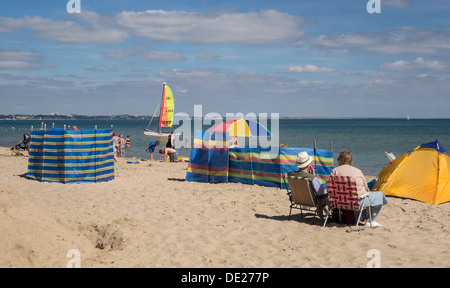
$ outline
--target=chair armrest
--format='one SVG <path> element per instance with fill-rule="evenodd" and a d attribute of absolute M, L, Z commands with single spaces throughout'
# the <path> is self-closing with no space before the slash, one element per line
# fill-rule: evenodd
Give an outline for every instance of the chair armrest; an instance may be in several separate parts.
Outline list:
<path fill-rule="evenodd" d="M 362 199 L 365 198 L 369 196 L 370 196 L 371 193 L 369 192 L 367 192 L 358 198 Z"/>

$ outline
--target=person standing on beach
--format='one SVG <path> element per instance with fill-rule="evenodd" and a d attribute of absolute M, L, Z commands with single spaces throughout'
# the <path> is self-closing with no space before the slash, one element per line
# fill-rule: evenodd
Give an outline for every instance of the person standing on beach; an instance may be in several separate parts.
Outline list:
<path fill-rule="evenodd" d="M 125 141 L 126 143 L 126 149 L 130 149 L 131 142 L 130 135 L 128 135 Z"/>
<path fill-rule="evenodd" d="M 149 151 L 150 153 L 150 160 L 154 160 L 154 153 L 156 146 L 157 146 L 161 143 L 158 141 L 154 142 L 151 142 L 148 147 L 145 151 Z"/>
<path fill-rule="evenodd" d="M 119 155 L 120 157 L 124 157 L 125 143 L 125 138 L 124 140 L 123 135 L 119 135 Z"/>
<path fill-rule="evenodd" d="M 376 228 L 382 225 L 375 221 L 378 217 L 381 210 L 382 206 L 388 204 L 388 200 L 382 192 L 369 190 L 366 180 L 361 170 L 353 166 L 353 157 L 352 152 L 343 150 L 340 153 L 338 157 L 338 167 L 334 168 L 331 172 L 331 176 L 349 176 L 355 178 L 358 196 L 362 197 L 361 196 L 370 191 L 370 194 L 368 200 L 369 203 L 365 205 L 366 207 L 370 206 L 372 214 L 371 216 L 372 220 L 371 227 Z M 361 225 L 365 225 L 366 220 L 369 219 L 369 215 L 366 215 L 368 209 L 365 209 L 361 216 Z"/>
<path fill-rule="evenodd" d="M 166 147 L 169 148 L 175 149 L 174 148 L 174 138 L 175 134 L 173 131 L 168 137 L 168 142 L 166 143 Z"/>
<path fill-rule="evenodd" d="M 117 156 L 119 145 L 118 137 L 114 131 L 113 134 L 113 144 L 114 156 L 114 160 L 117 161 Z"/>

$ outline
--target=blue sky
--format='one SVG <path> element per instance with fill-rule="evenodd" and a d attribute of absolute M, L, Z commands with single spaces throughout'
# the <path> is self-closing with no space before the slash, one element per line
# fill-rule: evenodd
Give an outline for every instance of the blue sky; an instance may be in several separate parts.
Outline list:
<path fill-rule="evenodd" d="M 381 13 L 368 14 L 365 0 L 272 1 L 264 0 L 219 1 L 197 0 L 164 1 L 80 0 L 82 13 L 68 14 L 66 8 L 67 0 L 3 1 L 0 16 L 0 114 L 72 114 L 95 115 L 115 114 L 152 115 L 157 104 L 165 81 L 174 91 L 175 111 L 193 115 L 194 105 L 202 105 L 203 114 L 212 113 L 278 113 L 282 116 L 311 117 L 450 117 L 450 10 L 447 1 L 381 0 Z"/>

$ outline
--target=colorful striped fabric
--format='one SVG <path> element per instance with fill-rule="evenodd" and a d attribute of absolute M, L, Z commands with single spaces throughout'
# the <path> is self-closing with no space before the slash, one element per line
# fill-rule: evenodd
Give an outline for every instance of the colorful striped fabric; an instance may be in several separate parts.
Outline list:
<path fill-rule="evenodd" d="M 114 179 L 114 156 L 112 144 L 112 129 L 78 131 L 59 129 L 53 129 L 42 131 L 33 131 L 31 136 L 28 167 L 27 178 L 48 182 L 76 183 L 89 182 L 100 182 Z"/>
<path fill-rule="evenodd" d="M 311 164 L 315 169 L 317 178 L 324 184 L 326 184 L 326 177 L 329 176 L 334 167 L 333 156 L 333 151 L 314 148 L 280 148 L 280 157 L 281 159 L 280 164 L 282 164 L 282 173 L 286 174 L 290 172 L 296 171 L 299 169 L 295 166 L 296 158 L 297 154 L 304 151 L 313 158 L 313 162 Z"/>
<path fill-rule="evenodd" d="M 322 183 L 326 184 L 326 177 L 330 174 L 333 167 L 333 152 L 330 150 L 326 150 L 310 148 L 288 148 L 280 147 L 278 155 L 269 154 L 269 150 L 260 148 L 234 148 L 230 149 L 230 172 L 229 181 L 250 184 L 256 184 L 266 186 L 273 186 L 285 189 L 285 184 L 282 178 L 284 174 L 299 170 L 295 165 L 297 154 L 301 152 L 306 151 L 313 159 L 312 166 L 316 167 L 316 175 Z"/>
<path fill-rule="evenodd" d="M 196 134 L 192 151 L 186 181 L 219 183 L 218 182 L 226 183 L 230 182 L 239 183 L 286 188 L 286 184 L 283 180 L 283 175 L 298 170 L 295 165 L 297 154 L 301 152 L 306 151 L 313 159 L 312 166 L 316 167 L 316 174 L 320 181 L 326 185 L 326 177 L 330 174 L 333 167 L 333 151 L 310 148 L 278 148 L 275 155 L 270 149 L 256 148 L 215 148 L 215 143 L 226 147 L 228 136 L 222 135 L 219 141 L 208 132 L 197 131 Z"/>
<path fill-rule="evenodd" d="M 230 148 L 229 172 L 230 170 L 229 181 L 231 182 L 249 184 L 251 185 L 256 184 L 264 186 L 268 186 L 279 187 L 283 184 L 281 176 L 281 168 L 279 155 L 270 155 L 267 149 L 259 148 Z"/>
<path fill-rule="evenodd" d="M 237 119 L 225 121 L 210 129 L 210 131 L 219 132 L 229 132 L 229 136 L 249 137 L 250 136 L 270 136 L 271 134 L 269 130 L 258 122 L 251 120 Z"/>
<path fill-rule="evenodd" d="M 214 133 L 196 130 L 194 137 L 194 144 L 191 152 L 190 161 L 186 177 L 186 181 L 191 182 L 222 183 L 228 183 L 228 161 L 229 157 L 228 140 L 229 137 L 227 132 L 216 132 Z"/>

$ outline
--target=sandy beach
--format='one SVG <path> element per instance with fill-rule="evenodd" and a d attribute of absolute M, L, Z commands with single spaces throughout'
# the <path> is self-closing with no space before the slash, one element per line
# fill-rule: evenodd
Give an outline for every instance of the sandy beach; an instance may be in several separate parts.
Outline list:
<path fill-rule="evenodd" d="M 331 222 L 324 228 L 320 219 L 311 225 L 312 212 L 303 220 L 298 213 L 288 220 L 290 202 L 284 189 L 238 184 L 210 184 L 185 182 L 187 163 L 166 163 L 136 159 L 140 164 L 127 164 L 130 159 L 120 158 L 116 164 L 116 179 L 109 182 L 90 184 L 74 184 L 44 183 L 26 179 L 28 156 L 12 156 L 9 148 L 0 148 L 0 267 L 48 267 L 65 268 L 71 259 L 68 251 L 76 248 L 81 254 L 81 267 L 117 267 L 250 268 L 365 267 L 372 258 L 370 251 L 379 251 L 380 267 L 450 267 L 449 223 L 450 203 L 434 206 L 416 201 L 389 197 L 390 203 L 383 208 L 379 220 L 383 227 L 346 234 L 347 226 Z"/>

